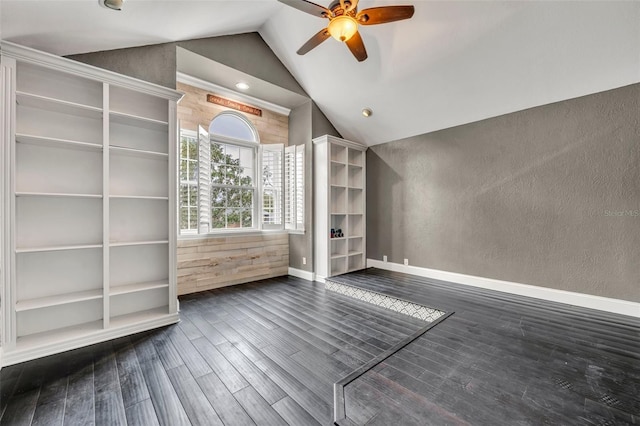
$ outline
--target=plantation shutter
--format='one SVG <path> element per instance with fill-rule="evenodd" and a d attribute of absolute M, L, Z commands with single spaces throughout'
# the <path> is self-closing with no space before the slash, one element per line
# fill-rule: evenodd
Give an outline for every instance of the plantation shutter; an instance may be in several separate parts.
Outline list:
<path fill-rule="evenodd" d="M 295 202 L 295 222 L 296 224 L 295 229 L 299 231 L 303 231 L 305 227 L 305 184 L 304 180 L 305 172 L 305 145 L 297 145 L 295 148 L 296 159 L 295 164 L 295 187 L 296 191 Z"/>
<path fill-rule="evenodd" d="M 283 229 L 284 213 L 283 203 L 284 163 L 284 144 L 268 144 L 260 146 L 260 175 L 261 211 L 262 225 L 263 229 Z"/>
<path fill-rule="evenodd" d="M 295 219 L 295 194 L 296 190 L 295 183 L 296 170 L 295 163 L 295 158 L 296 146 L 289 146 L 285 148 L 284 159 L 284 170 L 285 168 L 284 182 L 285 228 L 291 230 L 295 230 L 296 226 Z"/>
<path fill-rule="evenodd" d="M 208 233 L 210 230 L 210 184 L 211 180 L 210 163 L 210 144 L 209 133 L 203 127 L 199 126 L 198 129 L 199 156 L 198 165 L 198 179 L 199 221 L 199 233 Z"/>

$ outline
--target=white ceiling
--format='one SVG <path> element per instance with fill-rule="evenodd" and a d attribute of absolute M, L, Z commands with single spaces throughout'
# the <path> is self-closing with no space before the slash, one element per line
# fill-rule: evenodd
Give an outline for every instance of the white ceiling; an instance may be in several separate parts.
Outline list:
<path fill-rule="evenodd" d="M 361 0 L 360 9 L 391 4 L 415 4 L 416 12 L 412 20 L 360 28 L 370 58 L 359 64 L 344 46 L 331 38 L 303 57 L 294 53 L 305 41 L 326 25 L 325 21 L 285 6 L 275 0 L 172 0 L 127 0 L 123 12 L 114 12 L 98 6 L 97 0 L 0 0 L 0 38 L 61 55 L 253 31 L 258 31 L 280 59 L 344 137 L 371 145 L 399 139 L 553 102 L 640 82 L 640 1 L 545 2 L 487 1 Z M 367 119 L 360 114 L 363 107 L 373 108 L 374 115 Z M 328 0 L 317 2 L 327 7 Z"/>

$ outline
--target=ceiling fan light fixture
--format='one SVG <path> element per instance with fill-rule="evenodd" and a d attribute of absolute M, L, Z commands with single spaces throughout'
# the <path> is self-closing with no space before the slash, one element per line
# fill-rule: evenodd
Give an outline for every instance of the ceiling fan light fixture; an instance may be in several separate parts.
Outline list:
<path fill-rule="evenodd" d="M 330 34 L 334 38 L 339 41 L 344 42 L 348 41 L 358 30 L 358 24 L 356 20 L 350 16 L 346 15 L 341 15 L 331 20 L 327 28 Z"/>
<path fill-rule="evenodd" d="M 99 3 L 105 7 L 114 10 L 118 10 L 118 11 L 122 10 L 122 5 L 123 7 L 124 0 L 99 0 Z"/>

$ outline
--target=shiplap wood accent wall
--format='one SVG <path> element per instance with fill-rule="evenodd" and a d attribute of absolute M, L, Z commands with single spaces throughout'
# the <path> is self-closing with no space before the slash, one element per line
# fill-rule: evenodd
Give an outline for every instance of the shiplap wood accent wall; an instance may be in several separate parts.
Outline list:
<path fill-rule="evenodd" d="M 289 258 L 289 238 L 287 233 L 279 234 L 262 234 L 247 236 L 226 236 L 191 239 L 179 239 L 177 248 L 178 264 L 178 294 L 181 295 L 288 274 Z M 231 109 L 207 101 L 205 96 L 211 92 L 179 82 L 176 89 L 186 94 L 178 105 L 178 120 L 181 128 L 196 131 L 199 125 L 207 129 L 211 120 L 219 113 Z M 244 114 L 257 128 L 262 144 L 279 143 L 288 144 L 288 117 L 274 112 L 262 109 L 262 117 L 250 114 Z"/>
<path fill-rule="evenodd" d="M 212 119 L 221 112 L 229 110 L 239 112 L 245 116 L 256 128 L 259 134 L 261 143 L 266 144 L 277 143 L 288 144 L 288 117 L 268 110 L 262 109 L 262 116 L 244 113 L 219 105 L 207 102 L 207 94 L 218 94 L 183 83 L 177 82 L 177 90 L 185 93 L 184 97 L 178 105 L 178 118 L 181 128 L 198 132 L 198 124 L 207 130 Z"/>
<path fill-rule="evenodd" d="M 214 237 L 203 239 L 184 239 L 178 241 L 178 294 L 182 295 L 257 280 L 287 275 L 289 263 L 289 238 L 287 233 L 279 233 L 245 236 Z"/>

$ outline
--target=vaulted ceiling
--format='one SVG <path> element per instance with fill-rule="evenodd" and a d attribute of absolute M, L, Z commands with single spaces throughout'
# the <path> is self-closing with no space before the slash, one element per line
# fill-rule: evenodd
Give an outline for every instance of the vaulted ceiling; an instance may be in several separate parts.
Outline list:
<path fill-rule="evenodd" d="M 365 62 L 358 63 L 344 45 L 331 38 L 305 56 L 296 55 L 298 48 L 325 25 L 326 21 L 290 8 L 274 0 L 222 0 L 198 1 L 126 0 L 123 11 L 117 12 L 99 6 L 97 0 L 69 1 L 43 0 L 1 0 L 0 5 L 0 38 L 57 54 L 64 55 L 206 37 L 257 31 L 344 137 L 371 145 L 396 140 L 553 102 L 640 82 L 640 2 L 621 1 L 573 2 L 361 0 L 359 9 L 394 4 L 414 4 L 416 11 L 412 20 L 360 28 L 369 57 Z M 362 117 L 361 110 L 366 107 L 373 109 L 371 118 Z"/>

